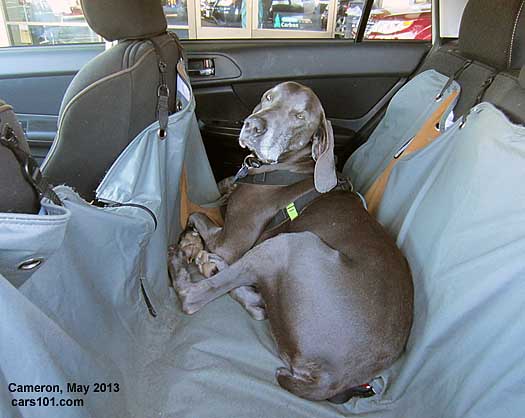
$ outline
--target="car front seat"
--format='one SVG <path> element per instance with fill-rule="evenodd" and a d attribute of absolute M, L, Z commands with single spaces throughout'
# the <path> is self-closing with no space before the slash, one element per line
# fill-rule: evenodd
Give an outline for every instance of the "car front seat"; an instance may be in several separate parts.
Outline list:
<path fill-rule="evenodd" d="M 175 112 L 176 66 L 181 54 L 180 45 L 175 35 L 167 33 L 167 23 L 159 0 L 82 0 L 82 7 L 87 22 L 94 31 L 108 41 L 119 41 L 117 45 L 100 54 L 83 67 L 74 78 L 66 92 L 61 106 L 58 125 L 58 132 L 52 147 L 43 165 L 43 172 L 48 181 L 54 185 L 65 184 L 72 187 L 87 201 L 94 199 L 94 191 L 110 166 L 136 135 L 157 119 L 158 95 L 160 82 L 163 78 L 168 89 L 163 89 L 169 96 L 168 107 L 169 113 Z M 162 78 L 160 67 L 165 67 Z"/>

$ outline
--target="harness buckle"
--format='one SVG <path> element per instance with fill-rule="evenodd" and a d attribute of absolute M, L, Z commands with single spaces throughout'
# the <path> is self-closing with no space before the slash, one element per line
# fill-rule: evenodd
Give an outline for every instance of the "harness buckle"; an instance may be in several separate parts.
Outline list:
<path fill-rule="evenodd" d="M 234 177 L 234 183 L 243 178 L 247 176 L 249 172 L 249 168 L 257 168 L 261 167 L 262 163 L 261 162 L 255 155 L 251 154 L 247 155 L 249 156 L 246 156 L 241 167 L 238 171 Z"/>
<path fill-rule="evenodd" d="M 286 210 L 287 214 L 291 221 L 292 221 L 298 217 L 299 215 L 294 202 L 292 202 L 286 206 Z"/>

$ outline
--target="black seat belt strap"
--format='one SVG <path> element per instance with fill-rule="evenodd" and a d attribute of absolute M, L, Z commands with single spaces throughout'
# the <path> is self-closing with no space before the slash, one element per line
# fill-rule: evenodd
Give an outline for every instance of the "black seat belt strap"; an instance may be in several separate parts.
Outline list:
<path fill-rule="evenodd" d="M 16 136 L 14 130 L 7 124 L 5 124 L 0 133 L 0 144 L 10 149 L 21 166 L 24 176 L 37 193 L 40 199 L 44 197 L 50 200 L 55 204 L 61 206 L 63 205 L 60 199 L 52 189 L 51 185 L 47 182 L 41 172 L 39 165 L 35 159 L 20 146 L 19 140 Z"/>

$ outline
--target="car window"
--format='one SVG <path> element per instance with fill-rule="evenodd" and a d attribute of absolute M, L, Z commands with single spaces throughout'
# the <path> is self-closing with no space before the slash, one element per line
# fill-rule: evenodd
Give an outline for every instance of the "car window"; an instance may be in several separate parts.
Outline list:
<path fill-rule="evenodd" d="M 104 41 L 88 27 L 82 12 L 79 1 L 75 0 L 0 0 L 0 46 L 48 45 L 82 43 L 92 43 Z"/>
<path fill-rule="evenodd" d="M 374 5 L 369 18 L 364 35 L 365 39 L 390 40 L 413 40 L 430 41 L 432 38 L 432 15 L 431 2 L 428 0 L 383 0 Z"/>
<path fill-rule="evenodd" d="M 354 39 L 357 33 L 365 5 L 366 0 L 194 0 L 161 0 L 167 18 L 169 30 L 174 31 L 182 39 L 288 38 L 321 38 Z M 0 0 L 0 46 L 29 46 L 104 42 L 102 38 L 89 28 L 83 15 L 79 0 Z M 408 39 L 426 41 L 432 40 L 432 23 L 431 0 L 374 0 L 364 35 L 366 40 L 404 40 Z"/>

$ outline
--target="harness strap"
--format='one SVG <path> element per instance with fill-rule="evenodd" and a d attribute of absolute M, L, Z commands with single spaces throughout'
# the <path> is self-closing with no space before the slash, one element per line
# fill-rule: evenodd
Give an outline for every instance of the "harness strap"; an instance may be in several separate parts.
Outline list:
<path fill-rule="evenodd" d="M 298 198 L 297 199 L 278 211 L 265 227 L 265 231 L 268 231 L 280 226 L 286 222 L 295 220 L 298 217 L 316 200 L 327 194 L 318 192 L 316 189 L 312 189 Z M 338 184 L 332 191 L 340 190 L 352 192 L 353 190 L 353 186 L 348 178 L 338 178 Z"/>
<path fill-rule="evenodd" d="M 313 173 L 299 173 L 286 170 L 277 170 L 252 174 L 248 174 L 250 168 L 259 168 L 263 165 L 260 160 L 251 153 L 244 160 L 243 164 L 234 177 L 234 183 L 241 184 L 264 185 L 285 186 L 289 186 L 300 182 L 312 178 Z M 301 215 L 304 210 L 313 202 L 324 194 L 319 192 L 314 188 L 299 197 L 294 201 L 279 210 L 266 225 L 265 231 L 271 230 L 283 224 L 288 221 L 292 221 Z M 332 190 L 340 190 L 353 191 L 353 187 L 349 179 L 338 176 L 338 185 Z M 362 197 L 358 195 L 366 208 L 366 203 Z"/>
<path fill-rule="evenodd" d="M 312 173 L 298 173 L 285 170 L 276 170 L 278 171 L 264 172 L 245 176 L 237 179 L 236 183 L 246 184 L 265 185 L 285 186 L 305 180 L 312 177 Z"/>
<path fill-rule="evenodd" d="M 41 172 L 37 161 L 27 152 L 20 146 L 20 142 L 12 128 L 7 124 L 5 123 L 0 134 L 0 143 L 12 152 L 22 168 L 23 175 L 37 193 L 40 199 L 44 197 L 50 200 L 55 204 L 61 206 L 63 205 L 60 199 L 52 189 L 51 185 L 46 181 Z"/>
<path fill-rule="evenodd" d="M 301 196 L 293 202 L 289 204 L 284 208 L 278 211 L 266 226 L 265 231 L 271 230 L 283 224 L 288 221 L 292 221 L 302 214 L 305 209 L 319 197 L 323 194 L 314 189 Z"/>

